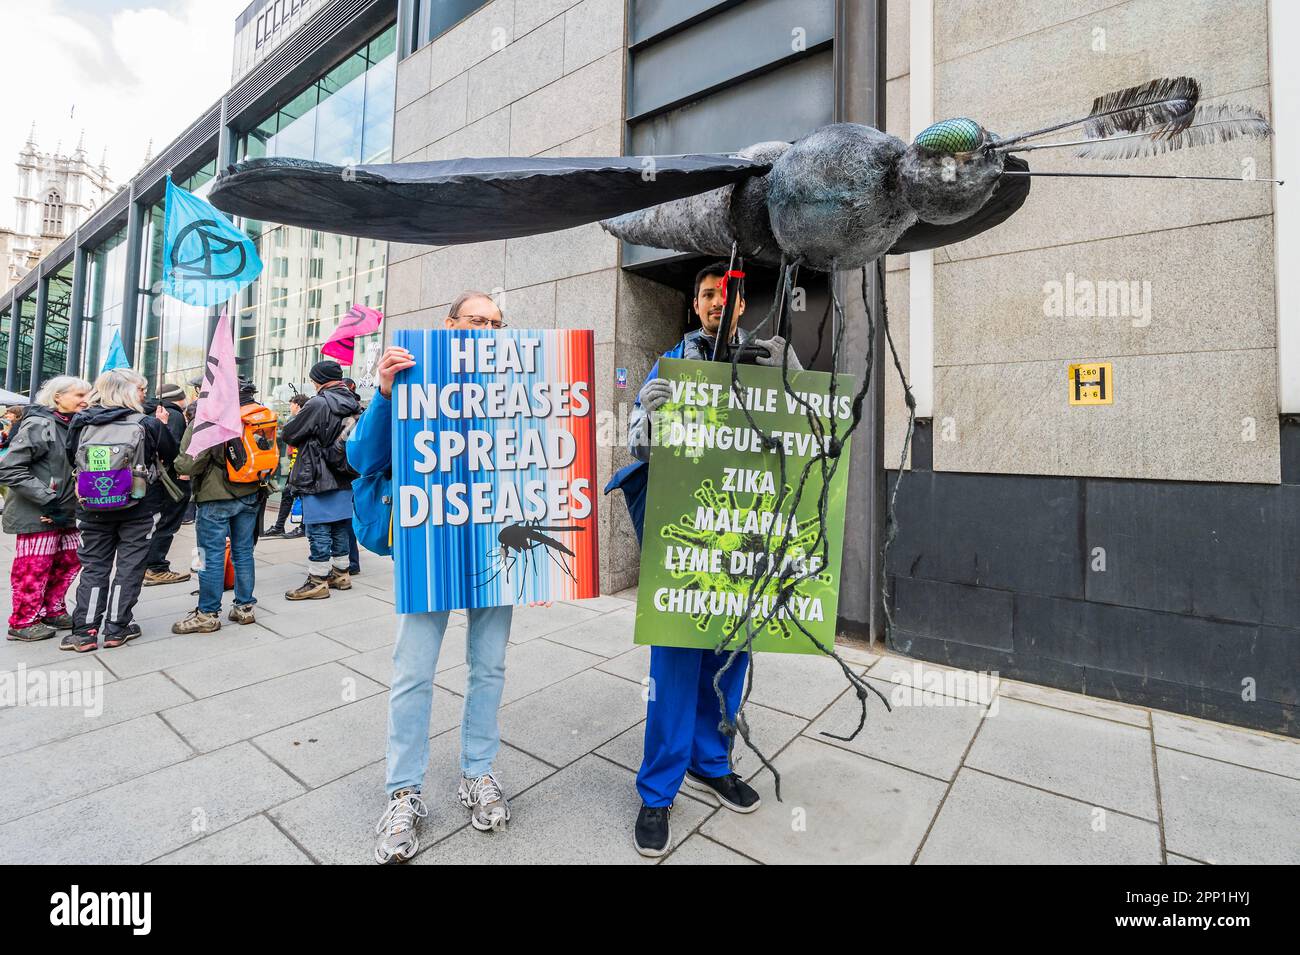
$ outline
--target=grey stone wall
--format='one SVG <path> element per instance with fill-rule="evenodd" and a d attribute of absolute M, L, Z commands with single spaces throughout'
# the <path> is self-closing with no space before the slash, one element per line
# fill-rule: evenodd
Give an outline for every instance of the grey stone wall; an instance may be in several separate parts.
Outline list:
<path fill-rule="evenodd" d="M 1039 179 L 1023 209 L 1010 222 L 965 243 L 939 250 L 935 255 L 934 466 L 936 470 L 1153 479 L 1278 483 L 1279 469 L 1271 186 L 1230 183 Z M 1001 134 L 1085 114 L 1094 96 L 1154 77 L 1187 74 L 1199 78 L 1207 101 L 1232 98 L 1268 110 L 1267 4 L 1262 0 L 1159 0 L 999 3 L 997 17 L 976 0 L 935 0 L 935 119 L 968 115 Z M 1243 156 L 1254 162 L 1257 176 L 1271 176 L 1269 144 L 1246 141 L 1118 164 L 1073 159 L 1066 150 L 1029 154 L 1034 170 L 1201 173 L 1240 177 Z M 1070 273 L 1076 280 L 1148 282 L 1151 315 L 1073 318 L 1044 315 L 1045 283 L 1066 283 Z M 890 4 L 890 130 L 907 135 L 906 0 Z M 1066 365 L 1080 361 L 1113 361 L 1116 403 L 1105 407 L 1071 407 L 1067 400 Z M 906 330 L 907 270 L 894 263 L 888 290 L 895 331 Z M 890 393 L 889 438 L 902 432 L 901 404 Z"/>
<path fill-rule="evenodd" d="M 494 0 L 399 64 L 393 153 L 398 161 L 420 161 L 469 156 L 578 156 L 621 155 L 623 139 L 624 0 Z M 496 295 L 511 326 L 534 328 L 588 327 L 596 329 L 596 407 L 600 416 L 598 463 L 600 485 L 629 458 L 624 448 L 627 408 L 654 359 L 678 337 L 685 302 L 667 288 L 620 272 L 617 242 L 593 224 L 546 235 L 443 248 L 396 244 L 390 245 L 387 300 L 388 329 L 436 327 L 459 291 L 473 287 Z M 602 589 L 610 593 L 635 584 L 639 555 L 621 497 L 599 498 Z M 628 367 L 630 386 L 625 392 L 614 387 L 615 367 Z"/>

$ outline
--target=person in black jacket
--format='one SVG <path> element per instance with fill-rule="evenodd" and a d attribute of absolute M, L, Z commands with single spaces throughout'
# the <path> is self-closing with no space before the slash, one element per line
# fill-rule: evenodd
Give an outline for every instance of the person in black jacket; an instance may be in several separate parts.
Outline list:
<path fill-rule="evenodd" d="M 161 517 L 151 545 L 143 581 L 145 586 L 177 583 L 190 580 L 190 571 L 172 571 L 168 555 L 174 536 L 180 527 L 191 500 L 190 482 L 176 473 L 173 467 L 169 465 L 168 472 L 174 486 L 184 492 L 178 500 L 168 494 L 164 495 Z M 166 427 L 179 445 L 186 428 L 185 408 L 190 402 L 181 386 L 167 382 L 158 389 L 156 401 L 146 406 L 146 413 L 156 413 L 156 408 L 164 408 L 167 413 Z"/>
<path fill-rule="evenodd" d="M 130 505 L 113 510 L 89 510 L 78 503 L 77 516 L 82 538 L 78 554 L 83 569 L 77 590 L 72 632 L 61 642 L 61 649 L 83 652 L 95 650 L 102 631 L 105 648 L 118 647 L 141 634 L 140 626 L 133 622 L 133 610 L 139 596 L 152 540 L 161 521 L 165 490 L 158 479 L 148 485 L 143 496 Z M 92 406 L 74 416 L 69 427 L 67 455 L 74 464 L 84 428 L 127 419 L 136 420 L 143 430 L 144 458 L 159 470 L 172 464 L 180 447 L 166 425 L 171 413 L 160 407 L 152 417 L 142 414 L 147 381 L 131 369 L 116 369 L 102 373 L 95 382 Z"/>
<path fill-rule="evenodd" d="M 310 546 L 308 577 L 304 584 L 286 593 L 288 600 L 327 599 L 332 589 L 347 590 L 351 588 L 349 570 L 352 506 L 351 483 L 355 473 L 347 464 L 342 444 L 360 412 L 359 398 L 343 384 L 342 368 L 336 361 L 323 360 L 312 366 L 309 376 L 317 391 L 298 414 L 288 421 L 282 432 L 285 442 L 298 450 L 287 484 L 302 500 L 303 520 Z"/>

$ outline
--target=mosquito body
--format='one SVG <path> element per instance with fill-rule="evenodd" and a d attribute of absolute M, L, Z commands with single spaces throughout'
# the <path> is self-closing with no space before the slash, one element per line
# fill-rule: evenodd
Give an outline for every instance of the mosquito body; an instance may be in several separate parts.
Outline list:
<path fill-rule="evenodd" d="M 537 552 L 538 548 L 569 577 L 576 580 L 568 561 L 574 554 L 573 550 L 550 534 L 580 532 L 585 529 L 578 525 L 546 525 L 539 518 L 505 525 L 497 536 L 499 546 L 486 554 L 490 566 L 474 576 L 490 573 L 489 577 L 476 587 L 483 589 L 504 574 L 507 584 L 511 581 L 512 573 L 518 568 L 521 572 L 517 579 L 522 582 L 528 575 L 544 566 Z"/>

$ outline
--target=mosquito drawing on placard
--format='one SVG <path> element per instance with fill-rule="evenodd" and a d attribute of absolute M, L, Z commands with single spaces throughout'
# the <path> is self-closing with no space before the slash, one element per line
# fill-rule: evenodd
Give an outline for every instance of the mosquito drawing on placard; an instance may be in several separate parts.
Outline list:
<path fill-rule="evenodd" d="M 574 551 L 550 534 L 582 532 L 586 529 L 579 525 L 547 525 L 539 518 L 504 525 L 497 538 L 499 546 L 489 551 L 486 556 L 491 565 L 472 576 L 478 577 L 491 572 L 487 579 L 476 585 L 477 589 L 486 587 L 503 574 L 508 585 L 514 572 L 522 561 L 520 583 L 533 570 L 539 570 L 543 565 L 535 551 L 540 547 L 548 558 L 559 567 L 571 579 L 577 581 L 568 560 L 575 556 Z"/>

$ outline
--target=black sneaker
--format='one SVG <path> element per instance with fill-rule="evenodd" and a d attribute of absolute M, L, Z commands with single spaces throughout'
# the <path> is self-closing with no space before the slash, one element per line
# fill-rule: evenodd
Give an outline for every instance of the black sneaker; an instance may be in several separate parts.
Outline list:
<path fill-rule="evenodd" d="M 79 652 L 90 652 L 98 649 L 98 633 L 92 630 L 79 632 L 74 630 L 63 637 L 60 643 L 59 650 Z"/>
<path fill-rule="evenodd" d="M 262 531 L 261 536 L 266 538 L 279 537 L 284 534 L 284 526 L 274 525 Z"/>
<path fill-rule="evenodd" d="M 733 773 L 717 778 L 709 778 L 698 776 L 688 770 L 684 782 L 689 788 L 706 796 L 706 801 L 712 801 L 732 811 L 740 813 L 749 813 L 755 811 L 762 804 L 758 792 Z"/>
<path fill-rule="evenodd" d="M 654 858 L 662 856 L 666 853 L 671 842 L 671 829 L 669 819 L 671 807 L 651 807 L 644 805 L 640 809 L 636 822 L 634 839 L 636 851 L 642 856 Z"/>
<path fill-rule="evenodd" d="M 140 626 L 136 623 L 131 623 L 122 630 L 111 634 L 105 633 L 104 648 L 113 648 L 118 647 L 133 639 L 141 636 L 142 632 Z"/>

